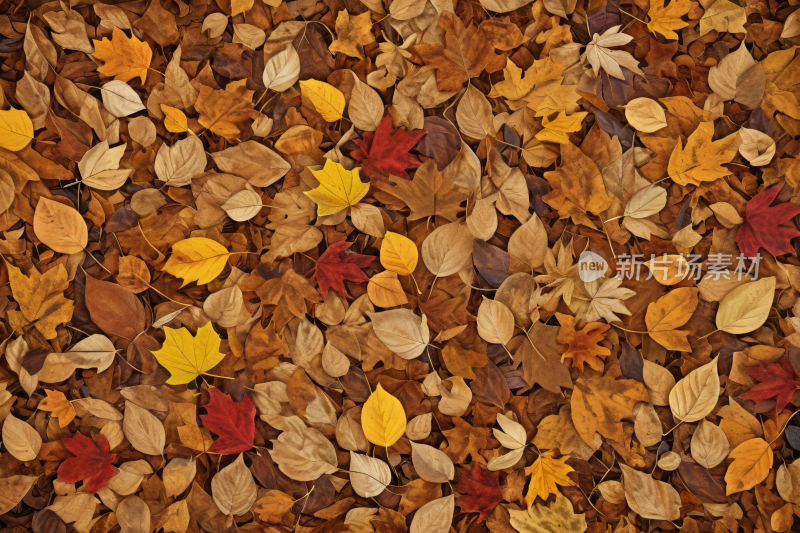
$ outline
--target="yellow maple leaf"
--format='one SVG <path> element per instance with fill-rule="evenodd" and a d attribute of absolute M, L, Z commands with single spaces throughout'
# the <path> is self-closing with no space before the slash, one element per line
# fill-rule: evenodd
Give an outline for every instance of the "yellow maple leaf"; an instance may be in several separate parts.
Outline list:
<path fill-rule="evenodd" d="M 46 339 L 52 339 L 56 337 L 56 326 L 71 321 L 75 302 L 64 297 L 63 293 L 69 286 L 68 275 L 62 264 L 41 274 L 35 267 L 31 267 L 30 276 L 25 276 L 20 269 L 6 262 L 12 294 L 19 306 L 19 310 L 7 310 L 9 323 L 14 330 L 20 332 L 30 324 L 34 324 Z"/>
<path fill-rule="evenodd" d="M 319 187 L 304 193 L 318 205 L 318 216 L 325 216 L 337 213 L 348 207 L 356 204 L 366 195 L 369 189 L 369 183 L 360 182 L 358 166 L 351 171 L 346 169 L 340 164 L 327 159 L 323 169 L 318 171 L 310 170 L 319 183 Z"/>
<path fill-rule="evenodd" d="M 577 107 L 577 102 L 580 97 L 576 91 L 577 85 L 562 85 L 564 67 L 549 58 L 539 60 L 535 60 L 532 66 L 527 69 L 523 78 L 521 69 L 508 58 L 504 71 L 504 80 L 494 85 L 489 95 L 490 99 L 502 96 L 506 98 L 511 109 L 515 110 L 525 106 L 537 112 L 534 116 L 539 117 L 562 111 L 572 113 Z"/>
<path fill-rule="evenodd" d="M 171 275 L 185 279 L 182 287 L 193 281 L 197 281 L 198 285 L 207 284 L 218 276 L 222 271 L 230 254 L 224 246 L 211 239 L 200 237 L 196 237 L 183 240 L 173 245 L 173 252 L 163 269 Z"/>
<path fill-rule="evenodd" d="M 214 331 L 211 321 L 197 330 L 197 334 L 193 337 L 186 328 L 175 329 L 163 327 L 166 338 L 160 350 L 152 352 L 160 364 L 170 372 L 171 376 L 165 383 L 175 385 L 186 384 L 197 378 L 200 374 L 209 375 L 207 371 L 214 367 L 226 356 L 218 351 L 221 343 L 220 336 Z"/>
<path fill-rule="evenodd" d="M 55 390 L 45 390 L 47 397 L 39 403 L 38 408 L 43 411 L 51 412 L 54 417 L 58 418 L 60 428 L 66 427 L 77 415 L 72 403 L 66 397 L 63 392 Z"/>
<path fill-rule="evenodd" d="M 665 0 L 650 0 L 650 9 L 648 13 L 651 20 L 647 24 L 648 30 L 654 33 L 659 33 L 668 39 L 678 40 L 678 35 L 674 30 L 680 29 L 688 26 L 688 22 L 684 21 L 680 18 L 688 13 L 691 7 L 690 0 L 672 0 L 666 8 L 664 5 Z"/>
<path fill-rule="evenodd" d="M 558 115 L 555 119 L 551 121 L 545 116 L 542 123 L 544 129 L 537 133 L 535 138 L 543 142 L 551 142 L 561 144 L 567 144 L 570 142 L 567 133 L 579 131 L 581 127 L 582 120 L 587 116 L 588 112 L 581 112 L 568 116 L 562 111 Z"/>
<path fill-rule="evenodd" d="M 339 12 L 335 25 L 337 39 L 333 41 L 329 47 L 331 53 L 340 52 L 350 57 L 362 59 L 364 58 L 362 51 L 358 49 L 358 44 L 362 47 L 375 41 L 372 31 L 371 11 L 367 11 L 360 15 L 351 16 L 346 9 Z"/>
<path fill-rule="evenodd" d="M 114 76 L 118 80 L 126 82 L 136 77 L 140 77 L 142 85 L 144 85 L 152 56 L 152 51 L 147 43 L 140 41 L 137 37 L 133 36 L 129 39 L 121 29 L 114 27 L 111 40 L 104 37 L 101 41 L 93 40 L 95 47 L 94 58 L 104 61 L 104 65 L 98 68 L 99 72 L 108 77 Z"/>
<path fill-rule="evenodd" d="M 697 129 L 688 138 L 685 147 L 678 141 L 669 159 L 668 168 L 669 177 L 676 183 L 683 186 L 691 184 L 699 186 L 703 182 L 711 182 L 730 174 L 729 170 L 721 166 L 730 162 L 736 156 L 741 141 L 738 131 L 718 141 L 712 141 L 714 130 L 713 122 L 701 122 Z"/>
<path fill-rule="evenodd" d="M 567 486 L 572 486 L 575 484 L 566 476 L 575 469 L 566 464 L 568 456 L 557 459 L 552 457 L 553 451 L 542 453 L 533 464 L 525 469 L 525 473 L 532 476 L 529 488 L 524 498 L 529 509 L 533 504 L 537 496 L 546 501 L 550 494 L 559 494 L 556 485 Z"/>

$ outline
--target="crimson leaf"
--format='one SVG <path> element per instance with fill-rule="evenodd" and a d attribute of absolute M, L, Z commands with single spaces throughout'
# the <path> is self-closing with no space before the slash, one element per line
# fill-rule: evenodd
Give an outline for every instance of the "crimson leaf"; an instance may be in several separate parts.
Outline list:
<path fill-rule="evenodd" d="M 485 520 L 496 506 L 504 499 L 499 486 L 499 472 L 491 472 L 483 465 L 475 462 L 470 470 L 460 466 L 457 471 L 456 483 L 452 487 L 461 495 L 455 502 L 463 512 L 479 512 L 478 522 Z"/>
<path fill-rule="evenodd" d="M 86 492 L 94 493 L 102 489 L 110 478 L 117 474 L 118 469 L 112 465 L 117 455 L 110 453 L 110 445 L 105 435 L 98 434 L 95 441 L 78 432 L 72 437 L 61 439 L 65 446 L 75 457 L 66 459 L 58 468 L 57 475 L 59 480 L 68 483 L 75 483 L 82 480 L 86 482 L 82 489 Z"/>
<path fill-rule="evenodd" d="M 409 180 L 406 169 L 415 169 L 422 164 L 419 160 L 407 152 L 428 132 L 423 130 L 407 131 L 401 127 L 392 135 L 392 118 L 387 114 L 379 124 L 375 132 L 364 132 L 363 138 L 352 141 L 360 147 L 351 153 L 351 157 L 360 162 L 363 170 L 368 177 L 373 178 L 390 174 Z"/>
<path fill-rule="evenodd" d="M 220 436 L 207 451 L 212 453 L 229 454 L 244 452 L 252 448 L 255 434 L 255 427 L 254 418 L 256 414 L 256 409 L 249 397 L 245 396 L 242 402 L 234 402 L 229 395 L 224 394 L 215 388 L 209 389 L 210 401 L 206 407 L 208 414 L 200 416 L 204 427 Z"/>
<path fill-rule="evenodd" d="M 770 208 L 770 205 L 781 191 L 783 186 L 779 185 L 763 191 L 754 197 L 747 203 L 745 222 L 739 229 L 736 236 L 736 241 L 743 254 L 751 258 L 755 258 L 759 248 L 764 248 L 774 256 L 795 252 L 789 241 L 800 234 L 795 228 L 781 225 L 800 213 L 800 207 L 788 201 Z"/>
<path fill-rule="evenodd" d="M 344 280 L 360 283 L 368 282 L 369 278 L 359 269 L 371 266 L 375 258 L 368 256 L 346 251 L 351 246 L 353 242 L 340 241 L 329 246 L 320 257 L 316 265 L 316 276 L 321 295 L 326 298 L 329 289 L 333 289 L 340 295 L 345 295 Z"/>
<path fill-rule="evenodd" d="M 774 397 L 776 401 L 777 412 L 781 412 L 787 404 L 791 401 L 794 391 L 800 388 L 800 383 L 788 358 L 783 358 L 777 363 L 767 361 L 757 366 L 745 367 L 746 372 L 759 383 L 753 386 L 747 393 L 743 394 L 741 398 L 758 402 Z"/>

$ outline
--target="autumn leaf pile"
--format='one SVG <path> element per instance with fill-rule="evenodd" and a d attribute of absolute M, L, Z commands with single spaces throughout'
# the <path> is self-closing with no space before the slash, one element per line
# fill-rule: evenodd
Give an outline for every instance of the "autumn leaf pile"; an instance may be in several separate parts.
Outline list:
<path fill-rule="evenodd" d="M 786 533 L 800 530 L 800 141 L 800 9 L 796 0 L 187 0 L 75 1 L 19 0 L 0 9 L 0 533 L 650 533 Z"/>

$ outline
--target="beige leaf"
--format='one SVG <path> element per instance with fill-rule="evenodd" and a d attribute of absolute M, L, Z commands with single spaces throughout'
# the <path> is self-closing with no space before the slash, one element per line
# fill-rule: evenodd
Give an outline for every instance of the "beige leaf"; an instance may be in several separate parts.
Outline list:
<path fill-rule="evenodd" d="M 68 352 L 48 354 L 41 369 L 37 375 L 39 380 L 48 383 L 57 383 L 68 379 L 76 369 L 97 368 L 98 373 L 104 371 L 109 368 L 115 359 L 116 349 L 111 341 L 103 335 L 95 334 L 78 342 Z"/>
<path fill-rule="evenodd" d="M 0 514 L 5 514 L 15 507 L 29 491 L 33 485 L 40 478 L 36 476 L 15 475 L 10 477 L 0 478 Z"/>
<path fill-rule="evenodd" d="M 139 96 L 130 85 L 120 80 L 113 80 L 103 85 L 101 92 L 104 106 L 111 114 L 118 118 L 127 116 L 146 109 Z"/>
<path fill-rule="evenodd" d="M 209 29 L 209 37 L 213 39 L 220 37 L 224 32 L 228 23 L 228 16 L 223 13 L 213 13 L 209 15 L 204 19 L 201 31 L 202 33 Z"/>
<path fill-rule="evenodd" d="M 403 21 L 412 19 L 422 14 L 427 4 L 426 0 L 394 0 L 389 7 L 391 16 L 395 19 Z"/>
<path fill-rule="evenodd" d="M 473 397 L 472 391 L 461 376 L 454 376 L 438 384 L 438 389 L 442 398 L 438 405 L 439 410 L 443 415 L 459 417 L 465 413 Z M 452 389 L 448 391 L 444 384 L 445 381 L 452 383 Z"/>
<path fill-rule="evenodd" d="M 35 209 L 33 224 L 33 228 L 36 235 L 41 242 L 56 252 L 66 254 L 73 254 L 83 251 L 88 242 L 88 230 L 85 222 L 78 211 L 61 203 L 41 197 Z"/>
<path fill-rule="evenodd" d="M 517 464 L 523 456 L 524 452 L 524 448 L 517 448 L 501 456 L 491 459 L 487 465 L 487 469 L 490 471 L 494 471 L 503 470 L 507 468 L 510 468 Z"/>
<path fill-rule="evenodd" d="M 291 165 L 274 151 L 255 141 L 246 141 L 211 155 L 221 171 L 245 178 L 249 184 L 255 187 L 267 187 L 280 179 L 291 169 Z M 259 196 L 259 201 L 250 203 L 262 204 Z"/>
<path fill-rule="evenodd" d="M 634 431 L 637 438 L 642 445 L 646 447 L 653 446 L 662 441 L 662 424 L 652 404 L 646 403 L 642 403 L 638 405 L 634 421 Z"/>
<path fill-rule="evenodd" d="M 360 496 L 366 498 L 370 498 L 378 495 L 382 493 L 387 485 L 391 484 L 391 471 L 388 465 L 382 460 L 364 455 L 355 453 L 351 450 L 350 455 L 350 481 L 355 492 Z"/>
<path fill-rule="evenodd" d="M 675 520 L 680 518 L 681 499 L 677 491 L 669 484 L 655 480 L 652 476 L 648 475 L 622 464 L 623 477 L 626 499 L 630 508 L 643 518 L 662 520 Z"/>
<path fill-rule="evenodd" d="M 456 117 L 460 131 L 468 137 L 478 140 L 483 140 L 486 136 L 494 135 L 495 131 L 493 123 L 493 116 L 490 104 L 483 93 L 474 86 L 470 84 L 466 92 L 458 104 L 456 111 Z"/>
<path fill-rule="evenodd" d="M 5 419 L 2 430 L 2 437 L 4 446 L 13 457 L 20 461 L 26 462 L 34 460 L 37 456 L 42 444 L 42 439 L 38 432 L 29 424 L 17 418 L 13 414 L 9 414 Z"/>
<path fill-rule="evenodd" d="M 191 484 L 196 475 L 196 462 L 190 457 L 179 457 L 172 458 L 164 468 L 162 477 L 165 488 L 167 497 L 178 496 L 184 492 Z"/>
<path fill-rule="evenodd" d="M 164 427 L 158 419 L 147 410 L 131 402 L 126 400 L 125 404 L 124 415 L 123 428 L 125 436 L 134 448 L 139 451 L 148 455 L 162 455 L 166 440 Z"/>
<path fill-rule="evenodd" d="M 374 332 L 384 345 L 399 356 L 405 359 L 413 359 L 422 354 L 430 340 L 430 333 L 425 315 L 419 316 L 409 309 L 398 309 L 375 313 L 366 313 L 372 322 Z"/>
<path fill-rule="evenodd" d="M 360 231 L 376 238 L 382 238 L 386 232 L 381 210 L 377 207 L 370 204 L 359 203 L 350 207 L 350 213 L 351 220 L 354 226 Z"/>
<path fill-rule="evenodd" d="M 415 417 L 410 421 L 408 423 L 406 429 L 406 436 L 411 440 L 421 440 L 425 439 L 430 435 L 431 427 L 432 413 L 425 413 Z"/>
<path fill-rule="evenodd" d="M 446 483 L 453 479 L 454 475 L 454 466 L 452 460 L 443 452 L 431 446 L 423 444 L 418 444 L 412 441 L 411 443 L 413 465 L 416 471 L 423 480 L 433 483 Z"/>
<path fill-rule="evenodd" d="M 263 76 L 263 82 L 265 87 L 279 93 L 287 90 L 298 81 L 300 72 L 300 59 L 298 54 L 290 42 L 283 49 L 268 60 L 265 66 Z"/>
<path fill-rule="evenodd" d="M 744 128 L 740 128 L 740 136 L 742 143 L 739 147 L 739 153 L 754 166 L 764 166 L 769 164 L 776 152 L 776 146 L 774 141 L 771 137 L 760 131 L 754 129 Z M 800 20 L 798 24 L 800 27 Z"/>
<path fill-rule="evenodd" d="M 494 235 L 498 225 L 498 220 L 496 210 L 494 206 L 495 199 L 492 197 L 477 200 L 471 213 L 467 216 L 466 221 L 468 228 L 474 237 L 482 240 L 487 241 Z"/>
<path fill-rule="evenodd" d="M 625 114 L 626 118 L 633 128 L 641 132 L 650 133 L 655 132 L 667 126 L 665 111 L 654 99 L 641 97 L 631 100 L 625 106 Z"/>
<path fill-rule="evenodd" d="M 142 483 L 148 475 L 152 474 L 153 470 L 149 463 L 143 460 L 136 460 L 127 462 L 120 465 L 117 474 L 110 478 L 106 486 L 118 494 L 124 496 L 132 494 L 138 491 Z"/>
<path fill-rule="evenodd" d="M 282 472 L 292 479 L 299 481 L 314 481 L 322 475 L 336 473 L 338 464 L 336 450 L 328 439 L 318 430 L 306 427 L 302 420 L 286 422 L 291 427 L 282 433 L 277 440 L 272 440 L 273 448 L 269 453 Z"/>
<path fill-rule="evenodd" d="M 477 322 L 478 334 L 489 343 L 506 345 L 513 335 L 514 329 L 514 316 L 510 310 L 502 303 L 498 301 L 488 299 L 484 296 L 478 311 Z"/>
<path fill-rule="evenodd" d="M 377 92 L 366 84 L 360 81 L 357 75 L 351 71 L 353 75 L 354 85 L 352 90 L 348 113 L 351 121 L 355 127 L 365 131 L 375 131 L 383 116 L 384 110 L 383 102 Z"/>
<path fill-rule="evenodd" d="M 126 498 L 118 504 L 115 512 L 120 529 L 120 533 L 149 533 L 151 530 L 150 526 L 151 522 L 151 512 L 149 507 L 140 497 L 133 495 Z"/>
<path fill-rule="evenodd" d="M 527 435 L 523 426 L 517 422 L 504 415 L 498 415 L 497 422 L 501 427 L 502 432 L 495 428 L 493 431 L 495 438 L 505 447 L 512 450 L 524 447 L 527 441 Z"/>
<path fill-rule="evenodd" d="M 597 487 L 604 499 L 610 503 L 616 505 L 618 505 L 625 501 L 625 490 L 623 486 L 619 481 L 614 480 L 610 480 L 599 483 Z"/>
<path fill-rule="evenodd" d="M 22 78 L 17 81 L 16 88 L 16 93 L 17 99 L 26 111 L 32 122 L 34 130 L 44 128 L 49 111 L 50 101 L 50 92 L 48 87 L 42 83 L 38 81 L 25 70 Z"/>
<path fill-rule="evenodd" d="M 230 328 L 236 326 L 243 303 L 243 297 L 241 289 L 234 284 L 233 286 L 222 289 L 210 295 L 203 304 L 203 311 L 214 321 L 220 326 L 224 328 Z"/>
<path fill-rule="evenodd" d="M 721 60 L 719 64 L 712 66 L 708 75 L 708 83 L 712 90 L 724 100 L 733 100 L 737 98 L 737 91 L 740 83 L 745 80 L 745 74 L 752 67 L 756 65 L 756 62 L 743 42 L 735 52 L 730 53 Z"/>
<path fill-rule="evenodd" d="M 748 333 L 758 328 L 766 321 L 772 305 L 776 283 L 776 277 L 765 277 L 740 286 L 729 292 L 721 302 L 716 317 L 716 323 L 717 329 L 735 335 Z"/>
<path fill-rule="evenodd" d="M 424 505 L 417 510 L 411 523 L 409 533 L 448 533 L 452 522 L 454 510 L 454 495 L 451 495 L 434 500 Z"/>
<path fill-rule="evenodd" d="M 155 142 L 157 134 L 155 125 L 150 118 L 142 116 L 132 118 L 128 124 L 128 131 L 133 141 L 139 144 L 143 147 L 147 147 L 151 145 Z"/>
<path fill-rule="evenodd" d="M 659 212 L 666 206 L 667 198 L 667 194 L 666 189 L 653 185 L 642 188 L 631 196 L 625 208 L 624 216 L 637 219 L 646 218 Z"/>
<path fill-rule="evenodd" d="M 241 24 L 233 23 L 234 34 L 233 43 L 237 44 L 241 43 L 252 51 L 264 44 L 266 37 L 266 33 L 259 27 L 248 24 Z"/>
<path fill-rule="evenodd" d="M 708 469 L 713 468 L 722 462 L 728 455 L 730 451 L 730 445 L 724 431 L 721 428 L 706 420 L 702 420 L 696 429 L 692 436 L 691 445 L 691 454 L 693 459 L 702 466 Z"/>
<path fill-rule="evenodd" d="M 207 162 L 203 143 L 195 136 L 191 135 L 185 139 L 175 142 L 171 148 L 166 143 L 162 144 L 156 156 L 154 167 L 158 179 L 173 187 L 180 187 L 189 184 L 193 178 L 204 171 Z"/>
<path fill-rule="evenodd" d="M 511 259 L 509 273 L 524 272 L 532 274 L 534 269 L 541 267 L 544 263 L 548 247 L 548 237 L 544 225 L 535 212 L 531 218 L 516 230 L 509 239 L 508 249 Z"/>
<path fill-rule="evenodd" d="M 361 407 L 356 407 L 346 410 L 340 417 L 337 423 L 336 430 L 336 442 L 340 447 L 350 451 L 360 451 L 365 453 L 369 451 L 369 445 L 360 422 L 356 417 L 360 417 Z"/>
<path fill-rule="evenodd" d="M 244 463 L 243 454 L 240 453 L 234 462 L 221 470 L 211 480 L 212 493 L 214 501 L 222 513 L 226 515 L 240 516 L 249 512 L 257 498 L 257 487 L 250 471 Z"/>
<path fill-rule="evenodd" d="M 684 422 L 693 422 L 703 419 L 715 407 L 719 397 L 720 384 L 717 366 L 718 362 L 718 356 L 713 361 L 694 370 L 675 385 L 669 396 L 669 403 L 674 417 Z"/>
<path fill-rule="evenodd" d="M 736 288 L 751 281 L 752 276 L 745 274 L 740 277 L 738 273 L 726 270 L 727 271 L 708 272 L 698 284 L 699 294 L 702 299 L 711 302 L 718 302 L 725 298 L 726 295 Z"/>
<path fill-rule="evenodd" d="M 347 357 L 337 348 L 329 342 L 328 342 L 323 349 L 321 359 L 322 367 L 327 374 L 333 377 L 340 377 L 346 375 L 350 367 L 350 363 Z"/>
<path fill-rule="evenodd" d="M 664 406 L 669 405 L 669 395 L 676 382 L 672 374 L 665 368 L 650 361 L 645 360 L 643 370 L 644 384 L 648 391 L 650 398 L 650 403 L 655 406 Z"/>
<path fill-rule="evenodd" d="M 732 228 L 743 223 L 744 221 L 739 215 L 735 208 L 730 204 L 726 202 L 718 202 L 710 205 L 709 207 L 714 214 L 717 221 L 727 228 Z"/>
<path fill-rule="evenodd" d="M 680 465 L 681 461 L 681 457 L 677 453 L 669 451 L 661 455 L 657 463 L 658 467 L 665 471 L 673 471 L 677 469 Z"/>
<path fill-rule="evenodd" d="M 255 191 L 248 189 L 243 189 L 230 197 L 221 207 L 232 220 L 241 222 L 249 220 L 257 215 L 264 206 L 259 195 Z"/>
<path fill-rule="evenodd" d="M 438 227 L 426 238 L 422 245 L 422 257 L 427 269 L 437 277 L 445 277 L 460 271 L 471 264 L 471 258 L 473 238 L 466 224 L 455 222 Z"/>

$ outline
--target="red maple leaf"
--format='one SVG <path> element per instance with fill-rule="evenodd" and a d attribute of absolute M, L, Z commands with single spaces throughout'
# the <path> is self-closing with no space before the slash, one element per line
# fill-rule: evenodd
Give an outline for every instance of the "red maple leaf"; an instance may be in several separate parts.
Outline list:
<path fill-rule="evenodd" d="M 763 247 L 774 256 L 795 252 L 789 241 L 793 238 L 800 236 L 800 232 L 789 226 L 779 226 L 800 213 L 800 207 L 790 202 L 785 202 L 770 208 L 770 205 L 781 191 L 783 186 L 778 184 L 760 193 L 747 203 L 745 221 L 739 229 L 736 236 L 736 241 L 743 254 L 751 258 L 755 258 L 759 248 Z"/>
<path fill-rule="evenodd" d="M 206 408 L 209 414 L 201 415 L 202 424 L 212 432 L 220 436 L 208 450 L 208 452 L 224 454 L 230 454 L 243 452 L 252 448 L 254 442 L 256 409 L 249 397 L 245 396 L 242 402 L 234 402 L 232 398 L 215 388 L 209 389 L 210 401 Z"/>
<path fill-rule="evenodd" d="M 117 474 L 118 469 L 112 465 L 117 455 L 110 453 L 110 445 L 105 435 L 98 434 L 95 441 L 77 432 L 73 437 L 63 438 L 62 441 L 67 449 L 76 456 L 65 460 L 58 468 L 57 475 L 59 480 L 68 483 L 75 483 L 79 481 L 85 481 L 83 488 L 85 492 L 94 493 L 102 489 L 110 478 Z"/>
<path fill-rule="evenodd" d="M 351 157 L 360 162 L 363 170 L 368 177 L 373 178 L 390 174 L 406 179 L 410 179 L 405 169 L 415 169 L 421 165 L 420 161 L 408 152 L 428 132 L 424 130 L 407 131 L 402 126 L 392 135 L 392 118 L 387 114 L 381 121 L 375 132 L 364 132 L 363 138 L 352 141 L 360 147 L 351 153 Z"/>
<path fill-rule="evenodd" d="M 376 258 L 346 251 L 353 243 L 345 241 L 340 241 L 328 247 L 318 260 L 316 266 L 316 277 L 321 295 L 326 298 L 329 289 L 333 289 L 340 295 L 345 295 L 344 280 L 360 283 L 368 282 L 369 278 L 360 270 L 371 265 Z"/>
<path fill-rule="evenodd" d="M 791 400 L 794 392 L 800 388 L 800 382 L 789 360 L 785 357 L 777 363 L 767 361 L 757 366 L 745 367 L 746 372 L 759 383 L 753 386 L 747 393 L 743 394 L 741 398 L 758 402 L 774 397 L 776 401 L 777 412 L 781 412 Z"/>
<path fill-rule="evenodd" d="M 485 520 L 496 506 L 504 499 L 499 486 L 499 472 L 491 472 L 483 465 L 475 462 L 470 470 L 460 466 L 457 471 L 456 482 L 453 486 L 454 490 L 461 495 L 455 502 L 463 512 L 479 512 L 478 522 Z"/>

